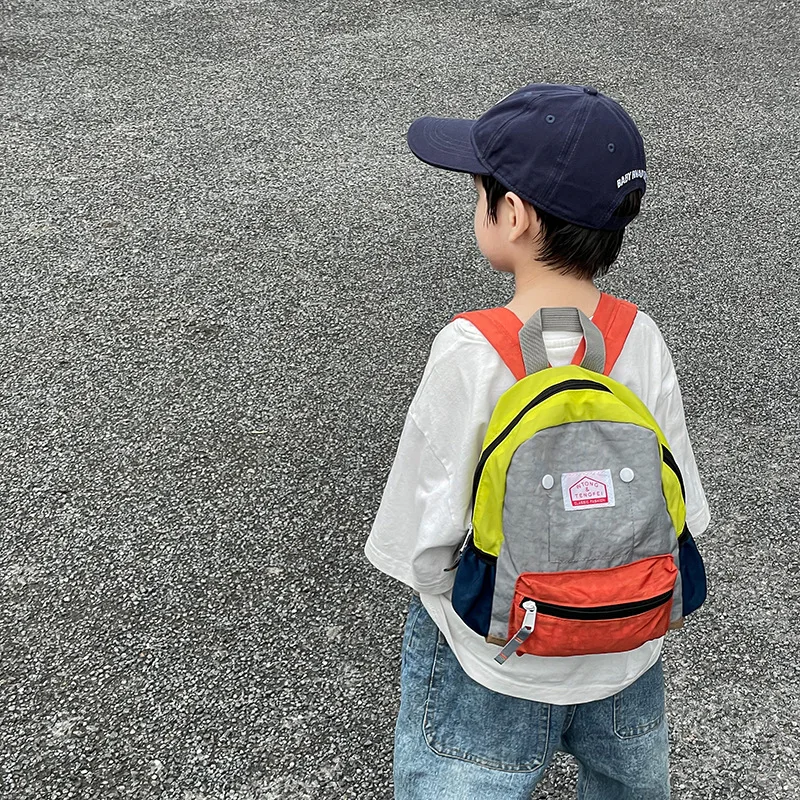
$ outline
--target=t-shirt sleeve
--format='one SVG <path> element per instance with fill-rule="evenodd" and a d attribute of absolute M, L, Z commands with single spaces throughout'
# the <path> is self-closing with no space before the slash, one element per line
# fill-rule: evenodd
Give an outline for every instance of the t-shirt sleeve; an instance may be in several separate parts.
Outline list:
<path fill-rule="evenodd" d="M 477 463 L 491 411 L 500 395 L 514 380 L 491 346 L 473 326 L 464 320 L 457 320 L 442 330 L 434 342 L 422 380 L 407 415 L 395 458 L 365 550 L 367 557 L 377 568 L 417 590 L 429 594 L 443 593 L 451 589 L 454 573 L 448 571 L 465 536 L 470 517 L 472 476 Z"/>
<path fill-rule="evenodd" d="M 681 393 L 671 356 L 665 343 L 661 340 L 661 390 L 658 394 L 653 411 L 654 415 L 666 438 L 672 453 L 681 471 L 686 493 L 686 524 L 692 534 L 702 533 L 710 524 L 710 512 L 701 481 L 687 427 Z"/>

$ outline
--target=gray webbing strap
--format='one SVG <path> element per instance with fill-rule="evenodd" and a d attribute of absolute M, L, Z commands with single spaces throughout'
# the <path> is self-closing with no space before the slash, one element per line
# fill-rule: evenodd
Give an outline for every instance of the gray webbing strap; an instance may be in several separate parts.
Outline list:
<path fill-rule="evenodd" d="M 522 327 L 519 336 L 526 372 L 529 375 L 548 367 L 547 354 L 543 335 L 543 331 L 562 331 L 574 333 L 582 333 L 586 343 L 586 350 L 580 366 L 602 374 L 605 366 L 605 344 L 601 332 L 587 316 L 577 308 L 541 308 Z"/>

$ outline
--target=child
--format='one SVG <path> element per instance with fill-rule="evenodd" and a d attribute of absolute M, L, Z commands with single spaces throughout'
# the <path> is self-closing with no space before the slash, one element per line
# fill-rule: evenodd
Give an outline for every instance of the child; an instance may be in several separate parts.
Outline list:
<path fill-rule="evenodd" d="M 374 566 L 414 589 L 403 642 L 400 709 L 395 738 L 395 797 L 399 800 L 487 800 L 530 797 L 557 749 L 573 754 L 579 764 L 578 796 L 587 800 L 668 800 L 668 743 L 660 656 L 663 637 L 623 653 L 558 657 L 522 656 L 497 664 L 498 647 L 472 631 L 454 611 L 450 597 L 454 573 L 448 570 L 470 524 L 472 480 L 491 413 L 499 398 L 516 380 L 498 353 L 469 320 L 453 320 L 436 337 L 421 382 L 408 413 L 398 450 L 365 551 Z M 524 322 L 540 308 L 570 306 L 600 317 L 614 300 L 597 289 L 593 279 L 604 275 L 619 253 L 625 227 L 638 213 L 647 177 L 642 139 L 633 121 L 618 104 L 589 87 L 532 84 L 512 93 L 477 120 L 422 118 L 411 124 L 408 145 L 417 157 L 436 167 L 472 174 L 477 194 L 474 228 L 478 246 L 493 268 L 513 274 L 516 291 L 506 308 Z M 709 515 L 686 428 L 680 394 L 670 354 L 653 320 L 639 311 L 609 376 L 629 387 L 646 404 L 664 433 L 684 478 L 688 528 L 696 534 L 708 527 Z M 571 363 L 581 335 L 545 331 L 548 362 L 555 367 Z"/>

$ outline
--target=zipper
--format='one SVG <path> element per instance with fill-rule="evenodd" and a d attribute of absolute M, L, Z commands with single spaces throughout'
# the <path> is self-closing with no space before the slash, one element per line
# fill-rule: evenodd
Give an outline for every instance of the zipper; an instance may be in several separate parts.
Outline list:
<path fill-rule="evenodd" d="M 525 597 L 520 605 L 524 609 L 526 601 L 535 603 L 539 613 L 563 619 L 582 620 L 595 620 L 620 619 L 632 616 L 652 610 L 666 603 L 673 595 L 673 588 L 663 593 L 649 599 L 613 605 L 586 607 L 581 608 L 547 603 Z"/>
<path fill-rule="evenodd" d="M 486 463 L 496 448 L 507 438 L 528 412 L 541 403 L 563 391 L 583 389 L 592 389 L 614 394 L 607 386 L 596 381 L 573 379 L 549 387 L 530 401 L 482 452 L 474 474 L 472 493 L 472 507 L 474 507 L 481 476 Z M 685 487 L 682 475 L 675 459 L 668 447 L 662 445 L 661 450 L 664 463 L 671 469 L 678 479 L 684 501 L 686 497 Z"/>
<path fill-rule="evenodd" d="M 506 427 L 483 451 L 478 462 L 473 480 L 472 505 L 474 507 L 481 476 L 487 460 L 498 446 L 510 435 L 513 430 L 532 409 L 546 400 L 564 391 L 584 389 L 592 389 L 612 393 L 611 389 L 599 382 L 581 379 L 571 379 L 549 387 L 534 398 L 518 413 Z"/>
<path fill-rule="evenodd" d="M 497 663 L 502 665 L 517 651 L 533 632 L 538 614 L 565 619 L 592 621 L 610 619 L 621 619 L 655 609 L 669 601 L 673 595 L 673 590 L 671 589 L 661 594 L 645 600 L 619 604 L 582 608 L 546 603 L 525 596 L 519 605 L 525 612 L 520 629 L 507 643 L 494 659 Z"/>
<path fill-rule="evenodd" d="M 473 535 L 473 530 L 472 525 L 470 522 L 466 535 L 462 544 L 458 550 L 454 555 L 454 559 L 450 566 L 442 570 L 445 572 L 450 572 L 456 569 L 461 562 L 464 553 L 472 541 Z"/>
<path fill-rule="evenodd" d="M 686 495 L 684 483 L 682 475 L 675 459 L 671 452 L 667 448 L 666 446 L 662 446 L 663 461 L 675 474 L 679 482 L 684 502 L 686 501 Z"/>
<path fill-rule="evenodd" d="M 513 655 L 531 634 L 534 630 L 537 613 L 537 603 L 531 599 L 527 598 L 522 601 L 521 606 L 525 612 L 521 628 L 506 644 L 503 648 L 497 655 L 494 660 L 501 665 L 505 663 L 511 655 Z"/>

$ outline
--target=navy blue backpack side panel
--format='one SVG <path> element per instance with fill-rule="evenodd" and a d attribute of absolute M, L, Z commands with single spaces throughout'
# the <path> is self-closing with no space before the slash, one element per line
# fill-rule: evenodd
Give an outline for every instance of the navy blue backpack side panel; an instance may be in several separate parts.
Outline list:
<path fill-rule="evenodd" d="M 454 609 L 471 629 L 485 637 L 489 632 L 496 571 L 496 560 L 488 561 L 480 556 L 471 542 L 463 553 L 457 570 L 451 598 Z"/>
<path fill-rule="evenodd" d="M 693 538 L 687 527 L 679 540 L 679 559 L 682 584 L 682 594 L 683 616 L 685 617 L 697 610 L 705 601 L 707 594 L 707 580 L 703 561 Z"/>

